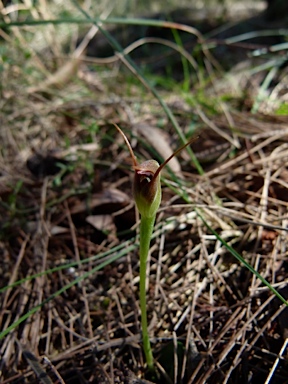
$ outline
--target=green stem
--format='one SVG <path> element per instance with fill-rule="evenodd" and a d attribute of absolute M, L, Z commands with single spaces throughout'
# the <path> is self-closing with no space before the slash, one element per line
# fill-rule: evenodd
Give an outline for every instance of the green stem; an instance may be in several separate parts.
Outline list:
<path fill-rule="evenodd" d="M 147 262 L 150 246 L 151 237 L 153 232 L 154 224 L 156 216 L 155 215 L 151 217 L 141 217 L 140 232 L 140 299 L 141 319 L 143 346 L 144 351 L 148 368 L 152 371 L 154 369 L 153 356 L 148 332 L 147 317 L 146 289 L 146 270 Z"/>

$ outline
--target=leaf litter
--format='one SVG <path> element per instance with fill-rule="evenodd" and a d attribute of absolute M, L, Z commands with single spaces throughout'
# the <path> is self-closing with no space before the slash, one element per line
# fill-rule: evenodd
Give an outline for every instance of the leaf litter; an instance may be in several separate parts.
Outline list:
<path fill-rule="evenodd" d="M 186 383 L 254 383 L 265 382 L 271 374 L 276 383 L 285 383 L 287 379 L 287 308 L 259 281 L 234 258 L 217 238 L 209 232 L 194 210 L 200 210 L 206 221 L 228 244 L 234 248 L 287 299 L 287 132 L 288 118 L 270 113 L 251 113 L 245 110 L 229 108 L 212 115 L 191 106 L 179 96 L 179 101 L 173 110 L 188 140 L 190 122 L 197 117 L 199 139 L 191 145 L 205 172 L 203 176 L 198 175 L 185 152 L 181 153 L 170 166 L 176 177 L 164 174 L 163 203 L 158 215 L 150 258 L 150 282 L 147 293 L 150 334 L 160 378 L 145 377 L 144 360 L 141 345 L 138 296 L 139 271 L 137 230 L 138 220 L 131 194 L 131 175 L 129 155 L 112 123 L 118 123 L 130 137 L 133 148 L 142 160 L 157 154 L 161 160 L 180 145 L 179 139 L 154 100 L 135 86 L 128 86 L 124 74 L 113 72 L 112 79 L 102 77 L 99 87 L 89 87 L 80 75 L 77 81 L 65 78 L 66 86 L 52 91 L 47 98 L 42 92 L 29 93 L 31 88 L 21 89 L 21 102 L 15 95 L 16 83 L 8 81 L 12 68 L 6 67 L 4 81 L 5 92 L 1 104 L 3 123 L 1 131 L 0 178 L 0 246 L 2 283 L 1 298 L 0 330 L 4 331 L 13 323 L 20 321 L 0 342 L 1 363 L 0 367 L 1 381 L 7 383 L 59 382 L 68 383 L 145 383 L 149 382 Z M 36 147 L 40 171 L 35 173 L 25 160 L 35 155 Z M 81 61 L 78 72 L 92 75 L 87 63 Z M 20 318 L 38 305 L 39 309 L 25 319 Z M 53 172 L 47 172 L 47 159 L 52 162 Z M 169 101 L 170 95 L 163 90 L 160 96 Z M 14 67 L 21 74 L 21 66 L 16 61 Z M 70 287 L 56 295 L 65 285 Z M 26 151 L 32 156 L 19 156 Z"/>

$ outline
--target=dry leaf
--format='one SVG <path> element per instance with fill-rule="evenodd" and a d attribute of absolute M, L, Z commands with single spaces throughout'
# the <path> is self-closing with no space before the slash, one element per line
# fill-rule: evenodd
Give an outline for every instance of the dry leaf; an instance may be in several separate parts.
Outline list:
<path fill-rule="evenodd" d="M 70 230 L 68 228 L 55 225 L 51 228 L 50 233 L 52 236 L 61 234 L 70 232 Z"/>
<path fill-rule="evenodd" d="M 117 204 L 117 208 L 120 204 L 124 206 L 129 204 L 131 200 L 128 195 L 118 189 L 108 188 L 99 193 L 94 194 L 92 198 L 89 201 L 89 209 L 92 209 L 103 206 L 105 204 Z M 87 202 L 82 202 L 82 201 L 78 203 L 78 204 L 71 208 L 71 214 L 75 214 L 87 211 Z"/>
<path fill-rule="evenodd" d="M 113 217 L 110 215 L 105 214 L 101 215 L 91 215 L 86 218 L 86 222 L 93 226 L 95 228 L 100 231 L 107 231 L 112 232 L 110 231 L 115 231 L 115 227 Z"/>
<path fill-rule="evenodd" d="M 165 136 L 163 131 L 156 127 L 149 126 L 148 124 L 143 123 L 137 124 L 137 128 L 145 138 L 162 157 L 164 160 L 171 156 L 174 152 L 170 146 Z M 180 163 L 176 157 L 173 157 L 168 164 L 169 168 L 179 177 L 182 175 Z"/>

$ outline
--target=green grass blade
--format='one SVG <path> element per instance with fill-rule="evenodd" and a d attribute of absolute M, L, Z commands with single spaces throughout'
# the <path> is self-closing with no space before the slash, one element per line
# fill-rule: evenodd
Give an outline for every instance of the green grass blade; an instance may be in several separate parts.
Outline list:
<path fill-rule="evenodd" d="M 87 12 L 82 9 L 77 2 L 73 0 L 73 2 L 77 9 L 81 11 L 84 16 L 89 20 L 96 25 L 116 52 L 118 52 L 119 57 L 122 61 L 131 71 L 153 95 L 158 101 L 166 114 L 168 118 L 171 122 L 179 137 L 184 145 L 187 141 L 174 115 L 171 110 L 165 102 L 160 96 L 156 90 L 155 87 L 150 84 L 140 69 L 129 56 L 125 53 L 123 49 L 116 39 L 106 30 L 101 26 L 102 22 L 97 21 L 96 19 L 92 19 Z M 196 157 L 191 148 L 187 147 L 187 151 L 189 154 L 192 162 L 200 175 L 203 175 L 204 173 L 203 169 Z M 173 24 L 177 23 L 170 23 Z"/>
<path fill-rule="evenodd" d="M 226 248 L 235 258 L 239 261 L 251 272 L 265 285 L 269 288 L 269 290 L 275 294 L 287 307 L 288 303 L 286 299 L 258 272 L 234 249 L 223 239 L 221 237 L 206 221 L 203 217 L 199 212 L 199 210 L 196 210 L 197 215 L 198 215 L 204 224 L 209 230 Z"/>
<path fill-rule="evenodd" d="M 51 24 L 56 25 L 65 23 L 74 24 L 87 24 L 94 23 L 103 34 L 114 49 L 121 55 L 120 58 L 127 66 L 139 79 L 142 83 L 154 96 L 158 101 L 174 127 L 183 145 L 187 141 L 172 111 L 160 96 L 156 90 L 148 81 L 144 75 L 131 58 L 127 55 L 125 53 L 120 45 L 107 30 L 101 27 L 101 24 L 112 24 L 131 25 L 152 26 L 185 31 L 197 36 L 199 40 L 202 39 L 200 33 L 192 27 L 172 22 L 167 22 L 159 20 L 149 19 L 127 18 L 129 19 L 117 18 L 110 18 L 104 19 L 96 18 L 92 18 L 74 1 L 73 1 L 78 10 L 79 10 L 85 15 L 86 19 L 71 18 L 48 20 L 32 20 L 11 22 L 9 23 L 0 22 L 0 28 L 6 28 L 18 26 L 18 27 L 25 26 L 35 26 Z M 187 147 L 186 149 L 190 157 L 192 162 L 200 175 L 204 174 L 203 168 L 197 159 L 191 148 Z"/>
<path fill-rule="evenodd" d="M 100 259 L 110 255 L 121 250 L 122 248 L 126 249 L 130 249 L 130 247 L 133 247 L 133 249 L 136 249 L 137 245 L 129 246 L 127 245 L 136 241 L 133 237 L 128 243 L 128 241 L 118 245 L 111 249 L 107 251 L 97 255 L 78 261 L 74 261 L 70 263 L 64 264 L 32 275 L 28 276 L 13 283 L 5 286 L 0 289 L 0 293 L 2 293 L 9 289 L 13 288 L 27 281 L 30 281 L 36 278 L 66 269 L 74 267 L 92 262 Z"/>
<path fill-rule="evenodd" d="M 106 260 L 100 264 L 89 271 L 80 276 L 76 279 L 67 284 L 46 299 L 42 302 L 23 315 L 17 320 L 0 333 L 0 340 L 3 338 L 19 325 L 35 313 L 46 304 L 70 288 L 79 283 L 111 263 L 117 260 L 122 257 L 135 248 L 136 246 L 132 245 L 121 252 L 116 254 L 109 259 Z"/>

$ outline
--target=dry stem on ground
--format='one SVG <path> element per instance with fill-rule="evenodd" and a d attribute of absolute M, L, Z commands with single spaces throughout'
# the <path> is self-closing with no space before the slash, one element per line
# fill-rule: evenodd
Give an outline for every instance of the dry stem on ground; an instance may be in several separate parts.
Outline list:
<path fill-rule="evenodd" d="M 12 65 L 3 65 L 2 115 L 0 165 L 0 268 L 3 287 L 35 274 L 39 275 L 1 293 L 0 331 L 4 331 L 11 324 L 42 303 L 41 307 L 8 333 L 0 342 L 0 371 L 2 383 L 37 383 L 36 375 L 46 373 L 45 382 L 86 383 L 141 383 L 144 376 L 139 324 L 138 283 L 137 218 L 131 196 L 131 178 L 129 154 L 111 123 L 118 123 L 127 133 L 137 154 L 143 159 L 150 158 L 156 149 L 163 157 L 181 143 L 155 100 L 137 86 L 127 83 L 126 77 L 109 69 L 107 73 L 112 79 L 90 71 L 87 64 L 80 62 L 77 74 L 59 89 L 35 91 L 36 78 L 27 74 L 27 67 L 40 63 L 32 57 L 24 70 L 14 56 Z M 198 176 L 186 153 L 182 153 L 174 165 L 180 171 L 174 180 L 168 173 L 163 174 L 164 190 L 162 207 L 159 213 L 151 252 L 148 303 L 151 337 L 161 382 L 206 383 L 259 383 L 265 381 L 288 335 L 287 309 L 247 270 L 234 259 L 223 245 L 209 232 L 195 212 L 197 209 L 214 230 L 287 298 L 287 252 L 288 116 L 263 115 L 220 106 L 217 114 L 211 116 L 203 109 L 192 107 L 175 92 L 173 98 L 163 91 L 161 95 L 169 104 L 184 132 L 188 136 L 191 121 L 196 121 L 200 138 L 192 146 L 205 171 L 204 176 Z M 275 383 L 287 383 L 287 349 L 284 348 L 272 377 Z M 157 146 L 142 132 L 146 124 L 156 129 Z M 122 243 L 124 255 L 109 265 L 109 257 L 117 255 Z M 48 301 L 44 302 L 68 284 L 70 288 Z M 44 272 L 71 262 L 75 263 L 68 268 Z M 92 270 L 106 260 L 106 266 L 97 271 Z M 107 252 L 101 260 L 92 257 Z M 204 90 L 211 95 L 214 91 Z"/>

